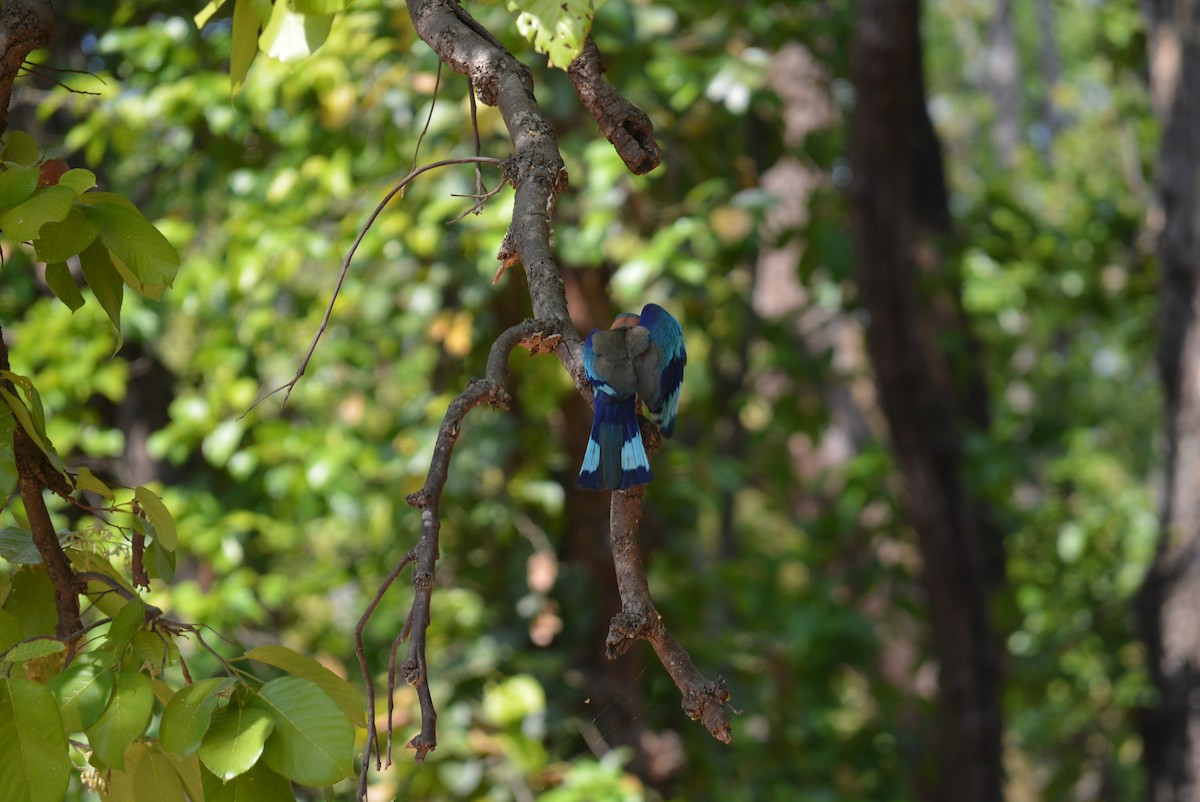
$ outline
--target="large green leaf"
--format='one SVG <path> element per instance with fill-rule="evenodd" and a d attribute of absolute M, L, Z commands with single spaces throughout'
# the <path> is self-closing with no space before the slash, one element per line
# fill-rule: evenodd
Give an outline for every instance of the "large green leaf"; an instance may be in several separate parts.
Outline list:
<path fill-rule="evenodd" d="M 10 162 L 23 165 L 31 165 L 39 159 L 39 148 L 35 140 L 27 133 L 20 131 L 13 131 L 8 134 L 3 147 L 0 151 L 0 161 Z"/>
<path fill-rule="evenodd" d="M 0 680 L 0 799 L 27 802 L 62 802 L 72 773 L 67 751 L 68 745 L 57 703 L 48 688 L 33 682 L 19 679 Z"/>
<path fill-rule="evenodd" d="M 117 675 L 114 690 L 108 703 L 98 720 L 86 730 L 88 740 L 96 755 L 107 767 L 120 770 L 125 768 L 124 757 L 126 748 L 143 733 L 150 719 L 155 700 L 150 680 L 140 672 L 124 671 Z"/>
<path fill-rule="evenodd" d="M 181 756 L 186 756 L 198 750 L 220 699 L 219 694 L 233 683 L 232 678 L 218 677 L 199 681 L 178 691 L 164 710 L 160 725 L 160 740 L 167 750 Z"/>
<path fill-rule="evenodd" d="M 28 167 L 10 169 L 0 173 L 0 208 L 8 209 L 17 206 L 32 196 L 37 187 L 39 172 L 38 168 Z"/>
<path fill-rule="evenodd" d="M 327 37 L 334 17 L 303 14 L 291 9 L 291 2 L 276 2 L 270 19 L 259 38 L 259 47 L 264 53 L 285 63 L 294 63 L 307 57 L 317 50 Z"/>
<path fill-rule="evenodd" d="M 120 340 L 120 321 L 124 282 L 111 260 L 108 250 L 98 238 L 79 254 L 80 264 L 84 277 L 92 291 L 111 321 L 118 334 L 118 348 Z"/>
<path fill-rule="evenodd" d="M 209 771 L 203 771 L 203 782 L 204 802 L 294 802 L 295 798 L 290 782 L 262 763 L 258 763 L 247 771 L 225 782 Z"/>
<path fill-rule="evenodd" d="M 45 272 L 46 282 L 57 298 L 61 301 L 73 312 L 82 307 L 85 301 L 67 265 L 63 261 L 47 264 Z"/>
<path fill-rule="evenodd" d="M 54 637 L 46 636 L 44 637 L 22 642 L 11 648 L 4 656 L 4 663 L 19 663 L 37 659 L 63 652 L 66 648 L 65 643 Z"/>
<path fill-rule="evenodd" d="M 198 755 L 194 754 L 184 757 L 180 757 L 168 751 L 164 754 L 171 763 L 180 777 L 191 802 L 211 802 L 211 800 L 206 800 L 202 784 L 202 767 Z"/>
<path fill-rule="evenodd" d="M 157 744 L 141 743 L 133 746 L 127 753 L 128 768 L 137 802 L 187 802 L 184 786 L 181 778 L 175 767 Z"/>
<path fill-rule="evenodd" d="M 337 703 L 318 685 L 306 679 L 289 676 L 275 679 L 263 686 L 250 703 L 269 712 L 275 719 L 275 730 L 268 741 L 263 754 L 264 762 L 280 774 L 298 783 L 313 786 L 329 785 L 353 773 L 354 741 L 354 727 Z"/>
<path fill-rule="evenodd" d="M 366 727 L 365 705 L 357 690 L 345 680 L 312 658 L 280 645 L 269 645 L 254 648 L 245 654 L 247 658 L 279 668 L 294 676 L 303 678 L 314 682 L 327 692 L 338 704 L 352 723 Z"/>
<path fill-rule="evenodd" d="M 63 221 L 46 223 L 34 244 L 35 252 L 39 260 L 47 263 L 62 262 L 77 255 L 95 240 L 99 233 L 99 227 L 95 224 L 77 207 L 72 207 Z M 60 298 L 63 296 L 51 285 Z"/>
<path fill-rule="evenodd" d="M 507 0 L 508 10 L 519 12 L 517 19 L 518 30 L 539 52 L 547 55 L 552 66 L 565 70 L 580 53 L 591 27 L 592 21 L 597 9 L 603 4 L 603 0 Z"/>
<path fill-rule="evenodd" d="M 111 694 L 115 677 L 112 672 L 94 664 L 77 660 L 50 681 L 49 686 L 60 704 L 65 727 L 68 732 L 82 732 L 96 722 L 103 711 Z"/>
<path fill-rule="evenodd" d="M 135 497 L 155 530 L 157 538 L 164 548 L 173 551 L 177 548 L 178 540 L 174 519 L 158 495 L 144 486 L 140 486 L 135 489 Z"/>
<path fill-rule="evenodd" d="M 95 174 L 88 170 L 80 168 L 73 168 L 65 172 L 58 180 L 58 185 L 69 187 L 75 191 L 77 196 L 86 192 L 90 189 L 96 186 L 96 181 Z"/>
<path fill-rule="evenodd" d="M 77 194 L 71 187 L 54 185 L 40 189 L 34 195 L 15 207 L 0 215 L 0 228 L 10 237 L 18 241 L 30 241 L 38 238 L 40 232 L 44 225 L 65 220 L 73 208 L 72 204 Z"/>
<path fill-rule="evenodd" d="M 243 773 L 256 763 L 263 752 L 265 743 L 275 726 L 275 720 L 268 712 L 254 707 L 232 703 L 215 714 L 199 748 L 200 759 L 211 772 L 224 781 Z"/>
<path fill-rule="evenodd" d="M 135 208 L 121 203 L 92 201 L 90 205 L 83 206 L 84 214 L 100 228 L 99 238 L 142 284 L 150 288 L 158 288 L 172 285 L 179 263 L 179 254 L 166 238 Z M 90 193 L 84 198 L 90 198 L 99 193 Z"/>

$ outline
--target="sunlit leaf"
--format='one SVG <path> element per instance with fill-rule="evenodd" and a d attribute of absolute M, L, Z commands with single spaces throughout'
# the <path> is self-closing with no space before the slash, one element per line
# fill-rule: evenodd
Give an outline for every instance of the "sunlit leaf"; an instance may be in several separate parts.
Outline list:
<path fill-rule="evenodd" d="M 0 208 L 9 208 L 17 206 L 32 196 L 37 186 L 38 172 L 36 168 L 30 167 L 26 168 L 14 168 L 0 173 Z"/>
<path fill-rule="evenodd" d="M 179 263 L 179 254 L 170 243 L 139 211 L 122 204 L 105 202 L 93 204 L 82 207 L 85 215 L 100 228 L 99 238 L 129 269 L 142 283 L 150 287 L 170 286 L 174 280 Z"/>
<path fill-rule="evenodd" d="M 82 732 L 95 723 L 105 708 L 114 684 L 115 675 L 110 671 L 91 663 L 77 660 L 50 681 L 49 686 L 60 704 L 65 727 L 68 732 Z"/>
<path fill-rule="evenodd" d="M 306 679 L 289 676 L 269 681 L 250 702 L 255 707 L 269 712 L 275 722 L 275 729 L 267 743 L 263 753 L 264 762 L 283 776 L 301 784 L 313 786 L 329 785 L 353 773 L 354 727 L 340 707 L 321 687 Z"/>
<path fill-rule="evenodd" d="M 44 657 L 62 652 L 67 648 L 62 641 L 53 638 L 45 637 L 19 643 L 8 650 L 3 659 L 8 663 L 19 663 Z"/>
<path fill-rule="evenodd" d="M 64 220 L 72 210 L 72 204 L 77 194 L 72 188 L 63 186 L 50 186 L 39 190 L 29 198 L 0 216 L 0 227 L 7 236 L 19 241 L 31 241 L 37 238 L 44 225 Z"/>
<path fill-rule="evenodd" d="M 211 18 L 224 4 L 225 0 L 210 0 L 201 10 L 194 15 L 193 19 L 197 28 L 202 28 Z"/>
<path fill-rule="evenodd" d="M 202 779 L 202 766 L 197 754 L 192 754 L 185 757 L 181 757 L 167 750 L 164 755 L 172 765 L 180 777 L 186 792 L 191 802 L 212 802 L 212 797 L 206 797 L 203 790 Z"/>
<path fill-rule="evenodd" d="M 580 53 L 589 32 L 596 10 L 603 4 L 603 0 L 506 0 L 509 11 L 518 11 L 517 26 L 519 31 L 539 52 L 548 55 L 551 65 L 565 70 Z"/>
<path fill-rule="evenodd" d="M 355 0 L 294 0 L 293 4 L 296 12 L 308 15 L 330 15 L 343 11 L 352 5 Z"/>
<path fill-rule="evenodd" d="M 135 745 L 126 758 L 130 764 L 130 772 L 137 799 L 158 802 L 187 802 L 184 786 L 175 766 L 171 763 L 158 745 L 143 743 Z"/>
<path fill-rule="evenodd" d="M 258 708 L 232 703 L 215 714 L 199 748 L 200 759 L 207 768 L 220 779 L 227 780 L 243 773 L 256 763 L 263 752 L 265 742 L 275 726 L 275 720 L 269 713 Z"/>
<path fill-rule="evenodd" d="M 333 16 L 313 16 L 293 11 L 289 2 L 276 2 L 270 19 L 259 38 L 259 48 L 268 55 L 285 63 L 293 63 L 307 57 L 317 50 L 327 37 L 332 24 Z"/>
<path fill-rule="evenodd" d="M 85 466 L 80 466 L 77 470 L 75 482 L 77 489 L 93 492 L 105 498 L 110 499 L 114 498 L 114 493 L 107 485 L 99 479 Z"/>
<path fill-rule="evenodd" d="M 174 520 L 166 506 L 154 492 L 143 486 L 135 488 L 135 497 L 149 520 L 154 527 L 158 540 L 164 548 L 174 551 L 178 545 L 178 539 Z"/>
<path fill-rule="evenodd" d="M 178 691 L 165 708 L 160 725 L 160 738 L 164 748 L 180 756 L 186 756 L 198 750 L 220 699 L 220 694 L 234 682 L 233 678 L 219 677 L 199 681 Z"/>
<path fill-rule="evenodd" d="M 86 169 L 80 168 L 73 168 L 68 170 L 58 178 L 58 185 L 72 188 L 78 196 L 84 193 L 96 186 L 96 178 L 94 173 Z"/>
<path fill-rule="evenodd" d="M 86 731 L 88 739 L 98 757 L 110 768 L 125 770 L 124 756 L 126 747 L 143 733 L 150 719 L 155 700 L 149 679 L 141 673 L 123 670 L 117 675 L 114 689 L 107 705 L 97 721 Z"/>
<path fill-rule="evenodd" d="M 120 610 L 114 618 L 109 627 L 106 637 L 118 655 L 122 653 L 135 633 L 144 625 L 146 606 L 137 597 L 128 601 Z"/>
<path fill-rule="evenodd" d="M 312 658 L 280 645 L 268 645 L 254 648 L 245 654 L 247 658 L 279 668 L 294 676 L 303 678 L 314 682 L 327 692 L 338 704 L 352 722 L 365 727 L 365 705 L 357 690 L 345 680 Z"/>
<path fill-rule="evenodd" d="M 22 679 L 0 679 L 0 799 L 27 802 L 62 802 L 72 773 L 67 751 L 67 740 L 58 706 L 51 692 L 42 685 Z"/>

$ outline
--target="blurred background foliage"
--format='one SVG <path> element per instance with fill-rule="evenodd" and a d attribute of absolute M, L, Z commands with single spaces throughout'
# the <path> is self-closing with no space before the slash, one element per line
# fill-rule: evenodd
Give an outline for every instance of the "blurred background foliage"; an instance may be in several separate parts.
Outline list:
<path fill-rule="evenodd" d="M 532 800 L 902 800 L 921 796 L 936 756 L 928 713 L 936 687 L 916 552 L 902 515 L 863 351 L 844 205 L 850 4 L 608 0 L 594 23 L 611 82 L 653 118 L 666 163 L 648 177 L 629 176 L 561 74 L 531 52 L 500 4 L 467 7 L 534 70 L 538 98 L 558 132 L 571 183 L 555 211 L 556 242 L 576 323 L 584 331 L 653 299 L 683 321 L 690 355 L 679 435 L 658 456 L 643 526 L 652 587 L 665 619 L 705 673 L 726 676 L 738 710 L 732 746 L 720 746 L 681 713 L 676 689 L 646 649 L 608 666 L 600 655 L 613 595 L 604 535 L 607 499 L 573 488 L 590 414 L 553 358 L 512 357 L 513 412 L 478 410 L 467 419 L 443 503 L 443 537 L 429 654 L 441 743 L 423 766 L 397 748 L 397 764 L 377 778 L 373 798 Z M 361 0 L 337 18 L 325 46 L 293 68 L 259 55 L 239 95 L 229 96 L 230 8 L 199 31 L 181 3 L 113 0 L 59 7 L 57 45 L 44 61 L 92 73 L 62 77 L 83 96 L 35 79 L 18 84 L 11 124 L 135 201 L 181 251 L 184 266 L 162 302 L 127 298 L 121 349 L 94 302 L 72 316 L 23 265 L 31 255 L 7 245 L 1 310 L 15 370 L 36 378 L 60 454 L 126 485 L 160 481 L 182 538 L 178 576 L 150 598 L 176 618 L 204 623 L 246 647 L 280 641 L 356 679 L 351 630 L 379 582 L 416 539 L 419 518 L 403 497 L 421 486 L 445 405 L 482 369 L 493 336 L 529 313 L 523 273 L 490 284 L 512 203 L 506 192 L 460 223 L 476 181 L 466 165 L 425 174 L 389 206 L 364 241 L 313 364 L 286 406 L 255 398 L 292 377 L 318 325 L 342 258 L 373 205 L 415 162 L 473 152 L 466 80 L 438 68 L 398 0 Z M 1153 499 L 1161 405 L 1152 358 L 1155 272 L 1146 222 L 1157 135 L 1144 81 L 1145 37 L 1135 0 L 1014 3 L 1010 30 L 1021 76 L 1015 141 L 997 142 L 996 18 L 987 0 L 931 0 L 925 4 L 925 58 L 931 110 L 946 153 L 956 230 L 950 245 L 986 365 L 994 421 L 970 440 L 971 472 L 1008 535 L 1008 581 L 995 613 L 1006 639 L 1006 755 L 1011 799 L 1139 798 L 1143 785 L 1134 717 L 1149 688 L 1127 612 L 1157 535 Z M 412 594 L 399 582 L 366 631 L 373 669 L 382 675 Z M 502 157 L 511 150 L 497 111 L 479 107 L 482 153 Z M 397 746 L 417 729 L 416 700 L 406 687 L 396 693 Z M 196 678 L 216 671 L 203 652 L 188 655 Z"/>

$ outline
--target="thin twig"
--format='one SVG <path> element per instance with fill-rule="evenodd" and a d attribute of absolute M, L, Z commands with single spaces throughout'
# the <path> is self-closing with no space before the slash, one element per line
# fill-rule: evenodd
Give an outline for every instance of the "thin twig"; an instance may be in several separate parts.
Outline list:
<path fill-rule="evenodd" d="M 21 70 L 28 74 L 54 84 L 72 93 L 99 97 L 101 93 L 77 89 L 51 76 L 45 74 L 34 68 L 35 67 L 27 62 L 22 64 Z"/>
<path fill-rule="evenodd" d="M 243 418 L 260 403 L 280 392 L 285 392 L 281 406 L 286 404 L 294 387 L 304 375 L 321 338 L 327 328 L 335 304 L 347 275 L 352 259 L 366 234 L 390 201 L 414 179 L 423 173 L 433 169 L 451 165 L 472 163 L 493 165 L 502 167 L 506 161 L 495 157 L 472 156 L 442 160 L 425 165 L 412 171 L 393 188 L 380 202 L 360 229 L 356 238 L 343 261 L 340 273 L 318 329 L 296 374 L 291 380 L 256 399 L 239 418 Z"/>
<path fill-rule="evenodd" d="M 419 153 L 421 146 L 430 126 L 432 118 L 436 105 L 440 87 L 443 64 L 439 59 L 436 73 L 434 90 L 433 90 L 429 112 L 414 149 L 412 163 L 410 167 L 410 171 L 416 171 Z M 475 156 L 480 155 L 477 150 Z M 476 169 L 478 172 L 478 165 Z"/>
<path fill-rule="evenodd" d="M 475 149 L 473 153 L 477 156 L 481 155 L 481 140 L 478 123 L 478 112 L 474 84 L 468 75 L 468 95 L 470 103 L 471 118 Z M 475 168 L 476 182 L 476 197 L 486 195 L 490 198 L 495 193 L 488 193 L 484 184 L 482 172 L 477 164 Z M 482 210 L 482 202 L 474 207 L 473 211 L 477 214 Z M 463 217 L 461 215 L 455 222 Z"/>

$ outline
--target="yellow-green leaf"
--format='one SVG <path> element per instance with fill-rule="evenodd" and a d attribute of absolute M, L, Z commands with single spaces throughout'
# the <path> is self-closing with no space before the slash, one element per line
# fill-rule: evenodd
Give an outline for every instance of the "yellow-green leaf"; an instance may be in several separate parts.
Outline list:
<path fill-rule="evenodd" d="M 114 691 L 101 716 L 87 731 L 88 740 L 99 759 L 110 768 L 124 770 L 125 766 L 124 756 L 126 747 L 143 733 L 150 719 L 155 700 L 150 681 L 144 674 L 124 670 L 117 675 Z"/>
<path fill-rule="evenodd" d="M 45 276 L 47 284 L 58 298 L 73 312 L 80 308 L 84 303 L 84 299 L 67 265 L 63 262 L 55 262 L 46 265 Z"/>
<path fill-rule="evenodd" d="M 0 215 L 0 227 L 6 235 L 18 241 L 31 241 L 37 239 L 42 228 L 48 223 L 64 221 L 72 209 L 72 203 L 77 195 L 71 187 L 54 185 L 42 188 L 22 203 Z"/>
<path fill-rule="evenodd" d="M 27 133 L 20 131 L 13 131 L 8 134 L 6 142 L 0 152 L 0 160 L 25 165 L 32 165 L 39 158 L 39 148 L 34 139 Z"/>
<path fill-rule="evenodd" d="M 0 799 L 27 802 L 61 802 L 66 793 L 71 774 L 67 739 L 57 703 L 47 687 L 22 679 L 0 679 Z"/>
<path fill-rule="evenodd" d="M 230 70 L 231 82 L 231 93 L 236 94 L 240 89 L 258 50 L 258 37 L 260 23 L 250 0 L 236 0 L 233 14 Z"/>
<path fill-rule="evenodd" d="M 357 690 L 345 680 L 312 658 L 298 653 L 282 645 L 268 645 L 254 648 L 245 654 L 247 658 L 279 668 L 294 676 L 310 680 L 322 688 L 340 706 L 352 723 L 362 727 L 366 726 L 365 705 Z"/>
<path fill-rule="evenodd" d="M 135 489 L 135 497 L 155 530 L 157 538 L 164 548 L 173 551 L 177 548 L 178 540 L 175 522 L 169 511 L 157 495 L 146 487 L 140 486 Z"/>

